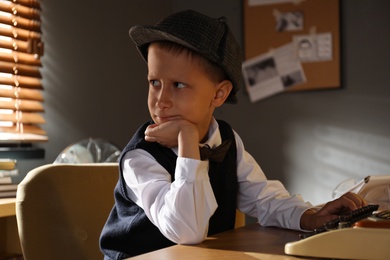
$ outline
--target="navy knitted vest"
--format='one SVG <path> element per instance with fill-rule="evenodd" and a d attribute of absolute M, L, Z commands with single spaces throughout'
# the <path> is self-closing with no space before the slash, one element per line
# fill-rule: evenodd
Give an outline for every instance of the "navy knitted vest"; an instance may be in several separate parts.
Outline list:
<path fill-rule="evenodd" d="M 122 172 L 122 161 L 125 153 L 136 148 L 145 150 L 151 154 L 156 160 L 160 164 L 170 173 L 173 182 L 177 156 L 171 149 L 162 146 L 154 142 L 146 142 L 144 139 L 144 132 L 150 121 L 139 128 L 122 153 L 119 163 L 121 168 L 119 180 L 114 190 L 115 204 L 102 231 L 100 239 L 100 246 L 102 251 L 105 255 L 105 259 L 121 259 L 133 256 L 174 245 L 172 241 L 168 240 L 148 218 L 142 209 L 128 197 Z M 222 141 L 231 139 L 232 143 L 223 163 L 215 163 L 210 161 L 209 166 L 209 175 L 212 188 L 218 204 L 218 208 L 210 220 L 208 235 L 210 235 L 232 229 L 234 229 L 238 183 L 237 182 L 236 145 L 233 131 L 229 125 L 224 121 L 218 120 L 219 128 L 221 133 Z"/>

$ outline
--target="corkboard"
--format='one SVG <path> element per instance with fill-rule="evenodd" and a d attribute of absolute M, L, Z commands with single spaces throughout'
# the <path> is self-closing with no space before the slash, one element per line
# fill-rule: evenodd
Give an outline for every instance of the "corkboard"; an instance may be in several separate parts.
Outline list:
<path fill-rule="evenodd" d="M 331 60 L 319 61 L 302 62 L 302 66 L 306 77 L 306 82 L 292 87 L 285 91 L 291 91 L 321 89 L 340 88 L 340 7 L 339 0 L 317 0 L 293 1 L 286 3 L 277 3 L 265 5 L 255 5 L 249 6 L 249 0 L 243 0 L 243 7 L 244 47 L 246 60 L 257 56 L 291 42 L 294 35 L 303 35 L 307 34 L 312 35 L 324 33 L 331 33 L 332 51 Z M 276 25 L 275 10 L 280 13 L 299 12 L 303 14 L 303 25 L 299 30 L 289 31 L 278 31 Z"/>

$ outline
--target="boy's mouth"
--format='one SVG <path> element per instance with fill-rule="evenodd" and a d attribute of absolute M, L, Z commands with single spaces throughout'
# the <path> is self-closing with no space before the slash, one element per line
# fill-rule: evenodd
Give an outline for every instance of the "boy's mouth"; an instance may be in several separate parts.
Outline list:
<path fill-rule="evenodd" d="M 160 122 L 162 123 L 163 122 L 171 121 L 176 120 L 180 118 L 179 116 L 159 116 L 155 115 L 155 119 Z"/>

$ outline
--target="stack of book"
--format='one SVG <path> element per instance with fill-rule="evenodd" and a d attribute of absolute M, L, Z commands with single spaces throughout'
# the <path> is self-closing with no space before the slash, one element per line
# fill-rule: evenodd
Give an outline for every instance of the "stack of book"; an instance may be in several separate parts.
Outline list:
<path fill-rule="evenodd" d="M 17 184 L 12 182 L 14 181 L 11 179 L 19 174 L 17 167 L 17 163 L 16 160 L 10 159 L 0 159 L 0 198 L 15 197 L 16 195 L 17 188 Z"/>

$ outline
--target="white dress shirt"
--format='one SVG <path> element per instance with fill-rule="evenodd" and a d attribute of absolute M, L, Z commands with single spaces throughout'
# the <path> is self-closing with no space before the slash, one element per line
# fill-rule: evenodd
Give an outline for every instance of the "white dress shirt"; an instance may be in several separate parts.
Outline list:
<path fill-rule="evenodd" d="M 207 237 L 209 219 L 218 207 L 208 176 L 208 170 L 209 162 L 186 158 L 178 157 L 175 170 L 175 181 L 171 182 L 170 174 L 147 152 L 141 149 L 135 149 L 126 153 L 123 162 L 123 173 L 129 196 L 136 204 L 143 208 L 148 217 L 168 239 L 179 244 L 193 244 L 202 242 Z M 267 180 L 261 168 L 250 154 L 245 151 L 243 143 L 238 134 L 234 131 L 237 148 L 237 169 L 238 183 L 237 206 L 239 210 L 248 215 L 257 218 L 261 226 L 275 226 L 300 230 L 300 217 L 311 205 L 304 202 L 299 195 L 291 196 L 280 182 Z M 221 144 L 221 139 L 218 124 L 214 119 L 210 127 L 206 144 L 213 148 Z M 177 147 L 172 149 L 177 155 Z"/>

